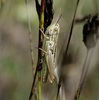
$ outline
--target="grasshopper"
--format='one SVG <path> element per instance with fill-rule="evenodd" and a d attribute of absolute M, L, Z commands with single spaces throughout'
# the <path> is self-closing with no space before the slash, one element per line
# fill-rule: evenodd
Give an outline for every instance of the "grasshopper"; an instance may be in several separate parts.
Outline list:
<path fill-rule="evenodd" d="M 42 67 L 43 71 L 42 75 L 43 73 L 42 78 L 42 82 L 45 83 L 46 83 L 48 79 L 51 84 L 54 82 L 55 78 L 54 70 L 56 66 L 56 60 L 57 56 L 56 58 L 57 54 L 57 44 L 58 36 L 60 31 L 60 27 L 58 23 L 58 22 L 60 18 L 56 21 L 56 23 L 48 27 L 45 33 L 45 34 L 42 32 L 44 36 L 43 49 L 40 49 L 44 52 L 43 56 L 43 60 Z"/>

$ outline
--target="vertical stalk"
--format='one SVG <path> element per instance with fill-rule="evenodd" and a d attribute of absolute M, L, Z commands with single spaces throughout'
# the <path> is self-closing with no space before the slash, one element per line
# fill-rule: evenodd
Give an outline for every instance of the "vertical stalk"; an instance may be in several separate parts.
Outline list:
<path fill-rule="evenodd" d="M 88 72 L 89 67 L 93 53 L 93 48 L 90 53 L 89 58 L 87 62 L 87 66 L 84 74 L 82 79 L 80 91 L 81 92 L 83 86 L 85 81 L 86 76 Z M 80 93 L 79 92 L 79 94 L 80 94 Z"/>
<path fill-rule="evenodd" d="M 38 74 L 38 100 L 41 100 L 41 71 L 39 71 Z"/>
<path fill-rule="evenodd" d="M 82 71 L 80 79 L 79 86 L 81 85 L 83 77 L 86 64 L 89 52 L 89 50 L 87 50 L 86 58 L 85 59 Z"/>
<path fill-rule="evenodd" d="M 72 33 L 74 26 L 75 18 L 78 7 L 79 1 L 81 0 L 77 0 L 76 7 L 73 18 L 71 27 L 69 36 L 68 41 L 66 48 L 65 56 L 67 56 L 67 54 L 70 42 L 72 34 Z M 58 97 L 61 85 L 61 75 L 59 78 L 58 88 L 57 93 L 56 100 L 58 100 Z"/>
<path fill-rule="evenodd" d="M 42 62 L 42 51 L 40 50 L 38 50 L 38 62 L 37 66 L 38 72 L 38 100 L 41 100 L 41 76 Z M 41 0 L 41 10 L 40 21 L 39 25 L 41 30 L 43 31 L 44 27 L 43 29 L 44 25 L 44 10 L 45 0 Z M 40 49 L 41 48 L 42 48 L 43 39 L 43 35 L 41 31 L 39 31 L 39 45 L 38 43 Z"/>
<path fill-rule="evenodd" d="M 33 76 L 33 78 L 35 74 L 34 67 L 34 60 L 33 56 L 34 58 L 33 54 L 33 50 L 32 37 L 31 28 L 30 24 L 30 20 L 28 10 L 28 4 L 27 0 L 25 0 L 26 6 L 27 17 L 28 23 L 29 36 L 30 42 L 30 46 L 31 58 L 32 66 Z M 37 96 L 36 89 L 35 90 L 35 100 L 37 100 Z"/>
<path fill-rule="evenodd" d="M 89 52 L 88 48 L 87 50 L 87 53 L 85 59 L 83 66 L 83 67 L 80 79 L 78 88 L 76 92 L 75 97 L 74 96 L 73 100 L 78 100 L 78 98 L 79 98 L 82 86 L 82 84 L 84 80 L 83 80 L 85 68 L 88 56 Z"/>
<path fill-rule="evenodd" d="M 87 52 L 85 60 L 83 67 L 81 76 L 79 84 L 77 91 L 73 100 L 78 100 L 83 86 L 85 81 L 86 76 L 88 72 L 89 67 L 92 56 L 93 52 L 93 50 L 92 50 L 88 60 L 88 63 L 86 69 L 85 68 L 87 60 L 89 54 L 89 50 L 87 50 Z"/>
<path fill-rule="evenodd" d="M 32 67 L 33 73 L 33 77 L 35 73 L 34 68 L 34 61 L 33 54 L 33 50 L 32 37 L 31 30 L 30 21 L 29 17 L 28 8 L 27 0 L 25 0 L 26 2 L 26 7 L 27 13 L 28 25 L 29 30 L 28 28 L 29 32 L 30 45 L 31 57 Z"/>
<path fill-rule="evenodd" d="M 35 82 L 37 73 L 38 71 L 38 100 L 41 100 L 41 76 L 42 62 L 42 52 L 39 48 L 38 51 L 38 61 L 35 73 L 33 82 L 30 94 L 29 99 L 30 100 L 32 99 L 34 86 L 35 86 Z M 43 32 L 44 26 L 44 12 L 45 0 L 41 0 L 41 6 L 39 5 L 37 0 L 35 0 L 37 13 L 38 13 L 38 17 L 40 18 L 39 25 L 40 28 Z M 38 46 L 40 48 L 42 48 L 43 38 L 43 34 L 39 29 L 39 33 Z"/>
<path fill-rule="evenodd" d="M 70 32 L 68 41 L 66 49 L 66 56 L 67 54 L 67 53 L 69 46 L 72 34 L 72 33 L 74 26 L 75 18 L 78 6 L 80 0 L 77 0 L 76 8 L 74 14 L 72 23 Z"/>
<path fill-rule="evenodd" d="M 83 66 L 83 67 L 80 79 L 78 88 L 74 97 L 73 100 L 78 100 L 78 99 L 80 95 L 80 91 L 82 86 L 81 87 L 83 78 L 84 75 L 84 72 L 87 60 L 89 52 L 89 50 L 87 50 L 87 52 Z"/>

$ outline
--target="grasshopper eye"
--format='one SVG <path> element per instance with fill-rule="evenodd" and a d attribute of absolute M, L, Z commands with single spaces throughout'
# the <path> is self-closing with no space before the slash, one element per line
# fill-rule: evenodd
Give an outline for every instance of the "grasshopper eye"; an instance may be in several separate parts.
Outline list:
<path fill-rule="evenodd" d="M 55 27 L 54 31 L 57 31 L 59 29 Z"/>
<path fill-rule="evenodd" d="M 54 29 L 54 34 L 55 36 L 58 32 L 58 28 L 56 26 Z"/>

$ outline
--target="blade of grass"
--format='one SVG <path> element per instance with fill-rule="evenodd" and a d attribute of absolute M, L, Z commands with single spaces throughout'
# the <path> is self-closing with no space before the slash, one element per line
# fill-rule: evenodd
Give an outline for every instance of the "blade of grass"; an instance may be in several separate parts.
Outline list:
<path fill-rule="evenodd" d="M 32 85 L 31 92 L 30 93 L 29 100 L 32 100 L 33 92 L 35 84 L 36 77 L 37 73 L 37 66 L 36 69 L 33 82 Z"/>
<path fill-rule="evenodd" d="M 29 99 L 30 100 L 32 99 L 34 87 L 37 74 L 37 72 L 38 68 L 36 66 L 36 70 L 34 75 L 34 79 L 32 85 L 30 94 Z M 35 0 L 36 10 L 38 14 L 39 14 L 40 8 L 40 4 L 39 6 L 38 0 Z M 39 15 L 39 16 L 40 16 L 41 15 Z"/>
<path fill-rule="evenodd" d="M 27 15 L 28 25 L 29 30 L 28 28 L 29 31 L 29 35 L 30 43 L 30 48 L 31 56 L 32 68 L 33 76 L 35 76 L 34 65 L 34 60 L 33 56 L 34 58 L 33 54 L 33 50 L 32 37 L 31 31 L 30 20 L 28 10 L 28 4 L 27 0 L 25 0 L 26 6 Z M 35 100 L 37 100 L 37 94 L 35 90 Z"/>
<path fill-rule="evenodd" d="M 38 63 L 37 63 L 36 71 L 34 76 L 33 84 L 32 84 L 32 88 L 31 89 L 29 100 L 31 100 L 33 95 L 34 86 L 35 86 L 35 80 L 36 80 L 37 71 L 38 71 L 38 100 L 41 100 L 41 69 L 42 69 L 42 51 L 40 49 L 38 49 Z M 43 31 L 43 27 L 44 27 L 44 5 L 45 5 L 45 0 L 41 0 L 41 9 L 40 9 L 40 5 L 39 5 L 37 0 L 35 0 L 35 3 L 36 3 L 36 9 L 38 14 L 38 17 L 40 17 L 40 22 L 39 22 L 40 29 Z M 39 39 L 38 39 L 38 46 L 39 48 L 42 48 L 42 43 L 43 43 L 43 35 L 39 29 Z M 39 10 L 40 10 L 40 11 Z M 39 12 L 40 12 L 40 13 Z M 40 15 L 39 14 L 40 14 Z"/>
<path fill-rule="evenodd" d="M 41 100 L 41 71 L 38 71 L 38 100 Z"/>
<path fill-rule="evenodd" d="M 41 62 L 42 58 L 42 51 L 40 50 L 38 50 L 38 62 L 37 66 L 38 70 L 38 100 L 41 100 L 41 72 L 42 66 Z M 40 24 L 39 22 L 40 26 L 39 24 L 41 30 L 43 31 L 44 23 L 44 10 L 45 0 L 42 0 L 41 3 L 41 17 L 40 15 L 41 19 L 40 17 Z M 39 48 L 42 48 L 43 36 L 44 35 L 40 32 L 42 31 L 39 31 Z"/>
<path fill-rule="evenodd" d="M 69 37 L 66 49 L 66 56 L 67 54 L 67 53 L 69 46 L 72 34 L 72 33 L 74 26 L 75 18 L 78 6 L 80 0 L 77 0 L 76 9 L 75 10 L 73 19 L 70 31 Z"/>
<path fill-rule="evenodd" d="M 78 94 L 80 94 L 85 81 L 86 75 L 87 75 L 90 64 L 93 53 L 93 48 L 90 53 L 90 55 L 88 61 L 87 67 L 85 71 L 85 73 L 82 80 L 81 85 L 80 93 Z"/>
<path fill-rule="evenodd" d="M 91 52 L 90 51 L 90 56 L 89 53 L 89 50 L 87 50 L 87 52 L 85 60 L 83 67 L 81 76 L 79 84 L 77 91 L 73 100 L 78 100 L 80 96 L 82 90 L 85 80 L 86 76 L 88 72 L 89 67 L 92 56 L 93 52 L 93 48 Z M 87 63 L 88 62 L 86 69 L 86 71 L 85 69 L 86 64 L 86 61 Z M 88 56 L 88 54 L 89 56 L 89 58 L 88 61 L 87 60 Z M 84 73 L 84 69 L 85 71 L 85 72 Z"/>
<path fill-rule="evenodd" d="M 78 6 L 80 0 L 77 0 L 76 8 L 74 14 L 72 23 L 69 36 L 68 43 L 67 43 L 65 55 L 67 56 L 67 53 L 69 46 L 71 38 L 74 25 L 75 19 L 76 14 Z M 61 77 L 60 75 L 58 87 L 56 100 L 58 100 L 59 91 L 61 86 Z"/>
<path fill-rule="evenodd" d="M 74 100 L 78 100 L 80 91 L 81 85 L 83 78 L 85 68 L 88 56 L 89 52 L 89 50 L 87 50 L 87 52 L 83 66 L 83 67 L 80 79 L 78 88 L 76 93 L 73 99 Z"/>
<path fill-rule="evenodd" d="M 41 100 L 41 75 L 42 63 L 41 65 L 42 61 L 42 51 L 40 50 L 37 51 L 39 52 L 38 55 L 39 53 L 38 57 L 39 55 L 38 60 L 38 66 L 37 64 L 38 70 L 38 100 Z M 40 26 L 39 24 L 41 30 L 43 31 L 44 27 L 44 12 L 45 0 L 41 0 L 41 14 L 40 18 L 41 16 L 40 20 L 40 24 L 39 22 Z M 41 31 L 39 29 L 39 48 L 42 48 L 43 39 L 43 35 Z"/>
<path fill-rule="evenodd" d="M 33 54 L 33 50 L 32 37 L 31 30 L 30 21 L 29 17 L 28 8 L 27 0 L 24 1 L 26 1 L 26 5 L 27 15 L 28 23 L 29 33 L 30 45 L 31 57 L 32 67 L 33 73 L 33 77 L 35 73 L 34 68 L 34 61 Z"/>
<path fill-rule="evenodd" d="M 81 85 L 83 77 L 86 64 L 89 52 L 89 50 L 87 50 L 86 58 L 85 59 L 82 71 L 80 80 L 79 85 Z"/>

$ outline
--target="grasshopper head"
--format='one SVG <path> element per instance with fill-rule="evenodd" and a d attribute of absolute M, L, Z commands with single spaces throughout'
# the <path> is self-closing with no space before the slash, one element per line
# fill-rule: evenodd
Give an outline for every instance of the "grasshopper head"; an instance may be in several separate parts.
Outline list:
<path fill-rule="evenodd" d="M 49 34 L 52 35 L 57 35 L 59 33 L 60 29 L 60 27 L 58 23 L 56 23 L 50 26 L 50 30 Z"/>
<path fill-rule="evenodd" d="M 58 19 L 57 19 L 55 24 L 51 25 L 49 28 L 49 35 L 57 35 L 60 31 L 60 27 L 58 23 L 62 15 L 62 13 Z"/>

